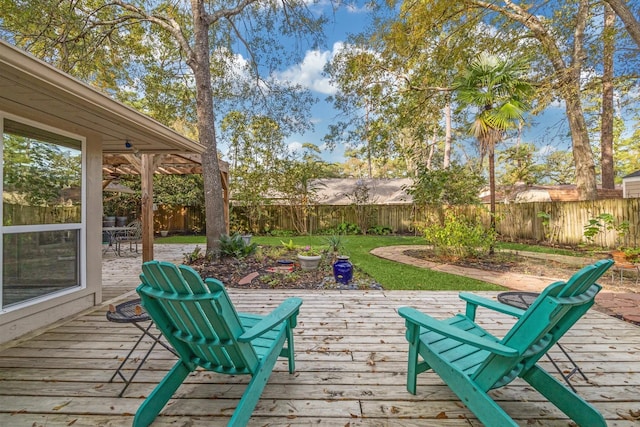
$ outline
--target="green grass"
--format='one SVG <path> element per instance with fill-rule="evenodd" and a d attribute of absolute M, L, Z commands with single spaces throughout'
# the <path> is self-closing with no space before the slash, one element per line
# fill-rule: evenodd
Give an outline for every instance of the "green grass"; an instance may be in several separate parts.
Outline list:
<path fill-rule="evenodd" d="M 344 236 L 344 253 L 349 256 L 354 266 L 372 277 L 386 289 L 393 290 L 439 290 L 443 291 L 462 290 L 476 291 L 485 290 L 504 290 L 504 287 L 469 278 L 412 266 L 379 258 L 369 253 L 374 248 L 386 246 L 425 244 L 424 238 L 418 237 L 384 236 Z M 254 236 L 251 241 L 263 245 L 281 246 L 283 242 L 288 243 L 291 239 L 296 246 L 309 246 L 327 247 L 326 236 L 301 236 L 281 238 L 277 237 Z M 204 236 L 171 236 L 171 237 L 155 239 L 157 243 L 175 243 L 190 244 L 197 243 L 205 245 L 206 241 Z"/>

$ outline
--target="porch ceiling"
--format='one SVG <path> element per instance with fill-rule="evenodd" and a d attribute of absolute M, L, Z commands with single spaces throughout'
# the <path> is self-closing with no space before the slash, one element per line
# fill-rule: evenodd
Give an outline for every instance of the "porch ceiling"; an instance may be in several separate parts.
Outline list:
<path fill-rule="evenodd" d="M 179 154 L 164 154 L 161 159 L 156 160 L 157 164 L 153 172 L 157 174 L 175 174 L 179 175 L 188 174 L 202 174 L 201 156 L 198 154 L 191 154 L 181 153 Z M 123 174 L 126 175 L 135 175 L 139 174 L 138 164 L 132 156 L 127 154 L 112 154 L 103 154 L 103 175 Z M 229 166 L 227 162 L 219 161 L 219 166 L 222 174 L 227 174 L 229 170 Z"/>
<path fill-rule="evenodd" d="M 13 46 L 0 39 L 0 108 L 24 113 L 29 116 L 47 117 L 49 122 L 64 121 L 77 126 L 78 132 L 97 132 L 102 135 L 102 147 L 104 153 L 123 153 L 129 151 L 125 146 L 125 141 L 129 141 L 138 153 L 172 153 L 183 152 L 200 153 L 205 149 L 202 145 L 183 136 L 166 126 L 119 102 L 115 101 L 105 94 Z"/>

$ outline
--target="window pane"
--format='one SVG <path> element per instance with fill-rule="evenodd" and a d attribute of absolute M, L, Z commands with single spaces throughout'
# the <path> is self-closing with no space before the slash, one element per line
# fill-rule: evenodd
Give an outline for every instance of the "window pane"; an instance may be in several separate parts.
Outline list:
<path fill-rule="evenodd" d="M 80 286 L 79 271 L 79 230 L 64 230 L 60 231 L 51 231 L 5 234 L 3 238 L 3 307 L 66 289 Z"/>
<path fill-rule="evenodd" d="M 81 222 L 81 181 L 82 175 L 81 142 L 77 140 L 7 119 L 5 119 L 3 137 L 3 225 L 9 226 L 14 225 L 76 223 Z"/>

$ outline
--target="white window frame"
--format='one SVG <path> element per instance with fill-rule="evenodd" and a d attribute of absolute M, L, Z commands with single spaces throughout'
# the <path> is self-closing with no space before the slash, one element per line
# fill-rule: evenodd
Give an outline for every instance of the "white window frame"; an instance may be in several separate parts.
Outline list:
<path fill-rule="evenodd" d="M 87 203 L 86 156 L 86 138 L 82 136 L 15 115 L 0 110 L 0 159 L 4 158 L 4 146 L 3 142 L 4 128 L 4 120 L 7 119 L 77 140 L 81 142 L 81 219 L 80 223 L 48 224 L 5 226 L 0 221 L 0 261 L 3 253 L 4 235 L 16 233 L 67 230 L 80 230 L 78 254 L 79 278 L 80 286 L 66 289 L 41 296 L 3 308 L 3 274 L 0 274 L 0 315 L 57 298 L 86 289 L 86 234 Z M 0 161 L 0 177 L 4 177 L 3 162 Z M 0 219 L 3 218 L 4 203 L 0 203 Z M 4 178 L 0 183 L 0 194 L 3 194 Z M 0 265 L 0 269 L 4 269 L 4 265 Z"/>

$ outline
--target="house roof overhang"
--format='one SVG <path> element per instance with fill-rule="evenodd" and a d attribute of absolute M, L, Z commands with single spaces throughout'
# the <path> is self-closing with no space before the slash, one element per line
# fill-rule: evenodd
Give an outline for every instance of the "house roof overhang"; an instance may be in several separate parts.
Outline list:
<path fill-rule="evenodd" d="M 4 41 L 0 40 L 0 109 L 7 108 L 12 111 L 32 111 L 41 116 L 64 121 L 72 124 L 80 131 L 85 130 L 102 135 L 102 148 L 104 153 L 123 153 L 133 151 L 124 146 L 128 140 L 138 153 L 175 153 L 180 152 L 203 153 L 204 146 L 176 132 L 168 127 L 124 104 L 114 100 L 105 94 Z"/>

